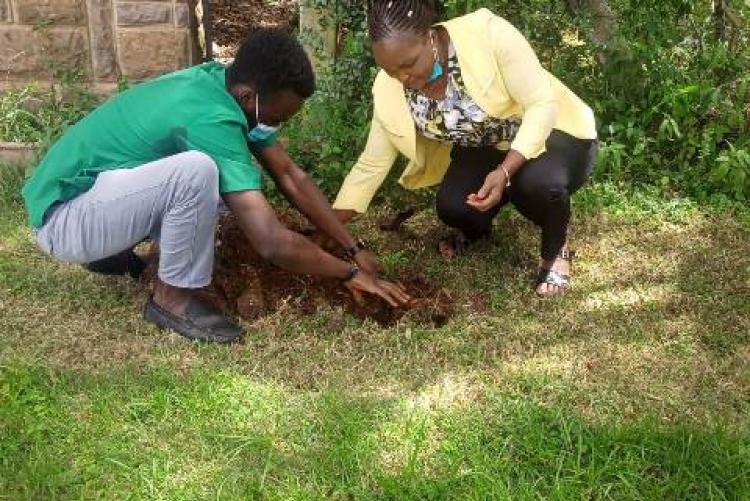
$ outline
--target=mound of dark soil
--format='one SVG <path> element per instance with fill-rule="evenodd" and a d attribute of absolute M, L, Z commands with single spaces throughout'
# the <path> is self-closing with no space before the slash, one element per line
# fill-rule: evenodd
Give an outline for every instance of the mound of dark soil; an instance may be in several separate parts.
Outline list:
<path fill-rule="evenodd" d="M 368 296 L 362 306 L 354 301 L 351 294 L 339 281 L 292 274 L 261 260 L 247 241 L 233 216 L 228 216 L 221 222 L 218 232 L 214 281 L 206 293 L 217 305 L 246 319 L 251 320 L 275 311 L 284 305 L 289 305 L 301 315 L 312 313 L 322 305 L 341 306 L 344 310 L 361 319 L 369 318 L 384 326 L 392 325 L 406 314 L 422 325 L 443 326 L 455 312 L 454 303 L 449 293 L 419 272 L 404 273 L 398 279 L 414 300 L 405 308 L 394 309 L 375 296 Z M 283 218 L 289 227 L 298 227 L 299 222 L 292 216 L 284 214 Z"/>

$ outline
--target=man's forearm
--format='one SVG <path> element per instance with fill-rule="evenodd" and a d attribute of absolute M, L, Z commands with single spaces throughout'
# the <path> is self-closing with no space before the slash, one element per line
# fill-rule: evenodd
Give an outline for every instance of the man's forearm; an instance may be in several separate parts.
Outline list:
<path fill-rule="evenodd" d="M 282 191 L 309 220 L 315 226 L 345 249 L 352 247 L 356 241 L 346 228 L 343 222 L 333 210 L 328 200 L 309 176 L 305 175 L 290 177 L 289 181 L 282 186 Z"/>
<path fill-rule="evenodd" d="M 344 279 L 348 276 L 352 269 L 352 265 L 324 251 L 307 238 L 292 231 L 288 231 L 279 238 L 279 246 L 267 257 L 271 262 L 287 271 L 324 277 Z"/>
<path fill-rule="evenodd" d="M 291 203 L 301 212 L 322 232 L 345 249 L 349 249 L 355 244 L 355 240 L 333 211 L 329 202 L 312 179 L 297 165 L 280 145 L 274 145 L 261 151 L 258 158 L 262 165 L 274 178 L 279 188 Z"/>
<path fill-rule="evenodd" d="M 293 232 L 280 223 L 271 207 L 259 192 L 237 192 L 224 195 L 225 200 L 235 216 L 239 225 L 249 242 L 261 257 L 289 271 L 328 277 L 345 278 L 351 270 L 351 264 L 339 259 L 324 251 L 310 240 L 297 233 Z"/>

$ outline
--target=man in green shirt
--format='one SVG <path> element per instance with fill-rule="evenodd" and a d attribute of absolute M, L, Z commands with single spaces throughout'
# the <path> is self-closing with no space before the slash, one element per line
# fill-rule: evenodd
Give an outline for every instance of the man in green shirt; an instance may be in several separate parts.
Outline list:
<path fill-rule="evenodd" d="M 50 150 L 22 191 L 39 246 L 53 257 L 68 262 L 90 264 L 94 270 L 118 262 L 139 264 L 132 247 L 148 237 L 159 241 L 160 257 L 156 287 L 143 312 L 146 320 L 192 339 L 228 342 L 242 334 L 239 326 L 193 295 L 194 290 L 209 285 L 212 273 L 215 225 L 221 199 L 236 216 L 250 243 L 262 257 L 289 271 L 341 278 L 352 291 L 377 294 L 396 307 L 409 300 L 401 287 L 376 278 L 377 262 L 371 252 L 364 250 L 335 217 L 328 202 L 311 178 L 295 164 L 276 140 L 276 127 L 297 113 L 316 88 L 311 64 L 299 43 L 283 33 L 271 30 L 259 32 L 247 38 L 230 67 L 211 62 L 163 76 L 117 95 L 70 128 Z M 326 253 L 308 239 L 283 227 L 262 193 L 262 174 L 256 160 L 272 177 L 282 192 L 316 227 L 343 247 L 351 258 L 351 264 Z"/>

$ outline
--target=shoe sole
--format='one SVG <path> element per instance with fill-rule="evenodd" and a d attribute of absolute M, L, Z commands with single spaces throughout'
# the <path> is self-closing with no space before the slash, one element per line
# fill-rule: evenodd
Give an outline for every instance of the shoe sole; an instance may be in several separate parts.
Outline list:
<path fill-rule="evenodd" d="M 180 336 L 193 341 L 211 342 L 215 343 L 224 344 L 232 343 L 241 337 L 242 331 L 231 337 L 211 333 L 196 327 L 191 327 L 187 325 L 183 326 L 177 325 L 180 323 L 187 323 L 183 320 L 178 320 L 168 317 L 156 308 L 160 308 L 150 300 L 144 308 L 143 315 L 144 321 L 152 324 L 161 330 L 165 330 L 173 332 Z"/>

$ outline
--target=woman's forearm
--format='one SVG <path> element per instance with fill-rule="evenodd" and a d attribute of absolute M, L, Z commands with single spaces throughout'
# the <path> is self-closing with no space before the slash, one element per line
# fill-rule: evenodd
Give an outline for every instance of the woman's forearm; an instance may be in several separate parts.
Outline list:
<path fill-rule="evenodd" d="M 515 150 L 511 149 L 506 156 L 502 163 L 497 167 L 502 170 L 504 169 L 511 178 L 523 167 L 527 160 L 522 154 Z"/>

